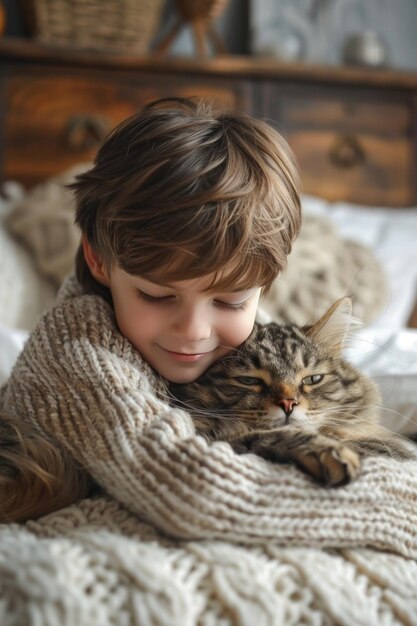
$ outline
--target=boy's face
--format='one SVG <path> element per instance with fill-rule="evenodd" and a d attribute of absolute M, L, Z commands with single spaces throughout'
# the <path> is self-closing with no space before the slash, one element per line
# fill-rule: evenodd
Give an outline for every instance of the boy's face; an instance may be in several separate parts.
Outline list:
<path fill-rule="evenodd" d="M 251 289 L 246 291 L 219 293 L 205 291 L 211 282 L 211 276 L 181 281 L 164 286 L 127 273 L 115 265 L 106 281 L 111 291 L 117 322 L 121 333 L 130 341 L 143 357 L 154 369 L 171 382 L 186 383 L 195 380 L 214 362 L 242 344 L 252 332 L 261 289 Z"/>

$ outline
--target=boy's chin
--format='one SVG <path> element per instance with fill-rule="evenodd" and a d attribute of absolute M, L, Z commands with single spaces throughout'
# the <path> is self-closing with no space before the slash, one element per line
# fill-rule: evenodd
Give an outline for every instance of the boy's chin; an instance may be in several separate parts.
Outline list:
<path fill-rule="evenodd" d="M 186 384 L 191 383 L 201 376 L 207 368 L 199 371 L 195 373 L 189 372 L 180 372 L 168 373 L 170 374 L 165 376 L 161 373 L 162 377 L 163 376 L 167 379 L 169 383 L 182 384 Z"/>
<path fill-rule="evenodd" d="M 208 368 L 212 363 L 210 362 L 203 365 L 202 363 L 194 366 L 186 366 L 162 367 L 158 369 L 158 373 L 170 383 L 183 384 L 191 383 L 201 376 Z"/>

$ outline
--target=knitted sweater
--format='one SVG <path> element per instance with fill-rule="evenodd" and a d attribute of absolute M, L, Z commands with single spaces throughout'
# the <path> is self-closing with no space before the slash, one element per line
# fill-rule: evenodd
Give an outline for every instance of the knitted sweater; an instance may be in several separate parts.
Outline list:
<path fill-rule="evenodd" d="M 117 329 L 112 308 L 98 296 L 84 295 L 73 278 L 63 288 L 58 305 L 43 317 L 27 343 L 2 394 L 4 408 L 33 423 L 68 449 L 106 491 L 131 511 L 172 537 L 188 539 L 215 538 L 237 542 L 260 542 L 266 539 L 288 544 L 331 546 L 365 545 L 396 550 L 407 556 L 417 557 L 417 463 L 402 463 L 384 458 L 365 461 L 361 478 L 345 488 L 332 490 L 319 487 L 292 467 L 271 464 L 252 455 L 236 455 L 228 444 L 220 442 L 210 444 L 196 435 L 192 420 L 186 412 L 173 408 L 163 401 L 164 384 Z"/>
<path fill-rule="evenodd" d="M 195 625 L 264 624 L 417 624 L 416 594 L 417 560 L 417 463 L 381 458 L 365 460 L 358 480 L 338 490 L 319 487 L 292 466 L 274 465 L 252 455 L 236 455 L 227 443 L 208 443 L 196 435 L 190 415 L 163 402 L 164 384 L 117 329 L 112 309 L 99 296 L 83 295 L 73 278 L 64 285 L 58 305 L 43 317 L 27 343 L 1 395 L 3 407 L 52 436 L 84 465 L 109 495 L 86 500 L 24 526 L 6 525 L 0 526 L 0 623 L 15 626 L 25 624 L 84 626 L 126 624 L 181 626 Z"/>

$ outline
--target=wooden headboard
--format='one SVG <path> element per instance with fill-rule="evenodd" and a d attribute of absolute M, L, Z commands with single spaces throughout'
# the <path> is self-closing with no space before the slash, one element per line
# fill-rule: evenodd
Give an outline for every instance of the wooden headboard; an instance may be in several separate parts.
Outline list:
<path fill-rule="evenodd" d="M 150 99 L 172 95 L 200 95 L 215 99 L 222 107 L 237 108 L 268 119 L 286 136 L 300 162 L 304 191 L 331 200 L 342 200 L 370 205 L 403 206 L 417 205 L 417 75 L 394 72 L 281 64 L 274 60 L 227 56 L 206 60 L 130 56 L 50 47 L 22 39 L 2 39 L 0 44 L 1 102 L 1 178 L 18 180 L 29 186 L 63 170 L 76 163 L 90 160 L 108 131 Z"/>

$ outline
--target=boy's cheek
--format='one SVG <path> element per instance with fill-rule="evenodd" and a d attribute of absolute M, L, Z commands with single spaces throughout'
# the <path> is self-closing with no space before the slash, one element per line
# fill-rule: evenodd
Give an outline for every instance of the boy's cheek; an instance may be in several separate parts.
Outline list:
<path fill-rule="evenodd" d="M 244 319 L 239 320 L 239 324 L 235 322 L 230 324 L 229 329 L 229 344 L 234 347 L 238 347 L 240 345 L 248 338 L 252 331 L 254 326 L 256 314 L 257 307 L 255 305 L 250 311 L 246 311 Z"/>

